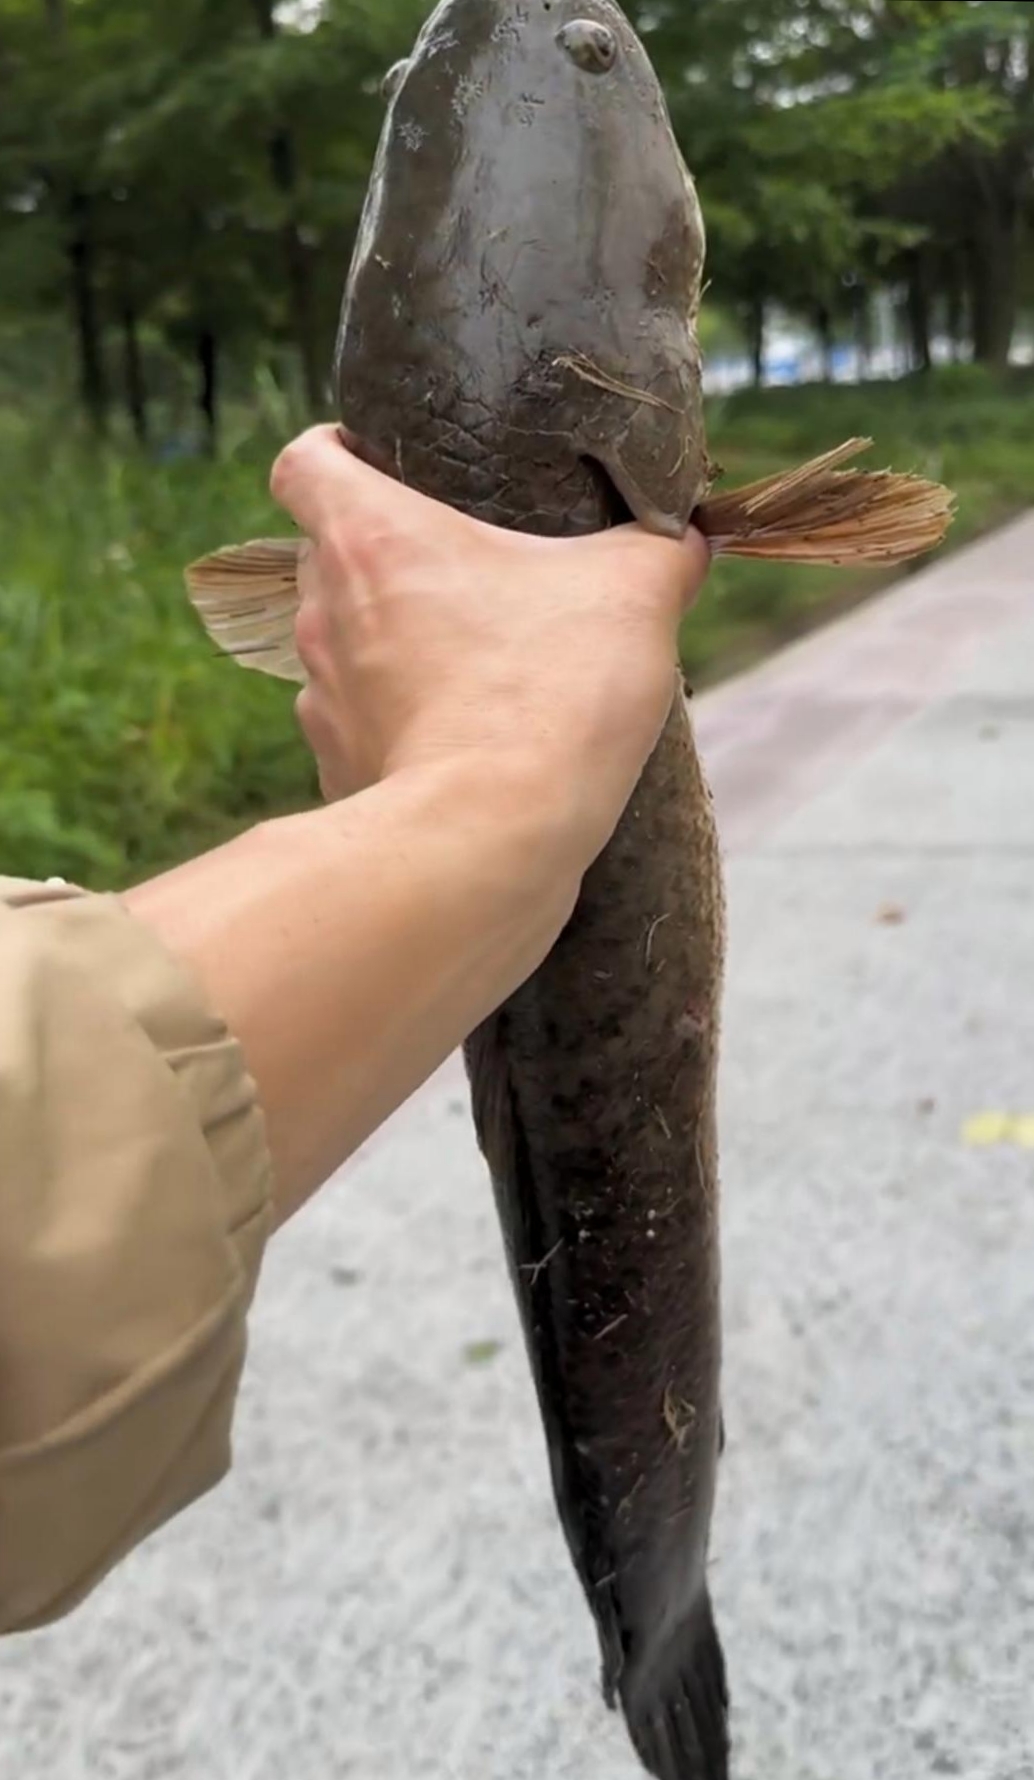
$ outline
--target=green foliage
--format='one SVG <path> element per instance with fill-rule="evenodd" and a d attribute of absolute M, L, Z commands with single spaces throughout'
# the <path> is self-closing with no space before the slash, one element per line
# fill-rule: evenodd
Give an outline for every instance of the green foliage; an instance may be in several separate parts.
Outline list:
<path fill-rule="evenodd" d="M 845 437 L 870 436 L 877 441 L 869 465 L 919 473 L 947 483 L 959 496 L 957 518 L 946 548 L 954 548 L 1026 508 L 1034 481 L 1034 438 L 1029 423 L 1034 377 L 1028 370 L 1003 376 L 971 365 L 892 383 L 830 388 L 821 386 L 740 394 L 710 405 L 710 447 L 732 485 L 777 472 Z M 700 685 L 742 665 L 879 589 L 888 579 L 887 573 L 729 560 L 718 563 L 704 601 L 685 626 L 683 660 L 691 679 Z"/>
<path fill-rule="evenodd" d="M 1034 9 L 1026 4 L 972 4 L 964 0 L 698 0 L 638 0 L 632 9 L 667 84 L 673 117 L 699 184 L 710 227 L 712 283 L 717 297 L 756 314 L 774 300 L 815 318 L 857 308 L 859 287 L 914 279 L 918 248 L 959 252 L 963 260 L 951 272 L 971 296 L 970 324 L 977 357 L 1001 362 L 1007 354 L 1023 272 L 1018 250 L 1031 216 Z M 945 266 L 932 260 L 923 266 L 926 308 Z"/>
<path fill-rule="evenodd" d="M 157 469 L 117 451 L 90 452 L 49 432 L 8 424 L 0 436 L 0 868 L 15 874 L 69 876 L 99 887 L 123 884 L 199 849 L 268 814 L 302 806 L 316 795 L 309 759 L 295 731 L 290 690 L 214 657 L 188 606 L 181 579 L 184 563 L 227 539 L 283 529 L 265 493 L 266 468 L 282 435 L 276 426 L 248 435 L 242 419 L 237 446 L 215 466 L 186 462 Z M 736 482 L 788 466 L 848 435 L 872 433 L 879 443 L 873 460 L 946 478 L 962 497 L 956 543 L 1025 505 L 1034 479 L 1034 443 L 1028 423 L 1034 380 L 1028 372 L 1003 380 L 970 366 L 897 385 L 765 392 L 711 404 L 712 450 Z M 875 576 L 723 561 L 684 634 L 685 667 L 697 683 L 717 676 L 873 589 Z"/>
<path fill-rule="evenodd" d="M 298 806 L 313 796 L 312 772 L 294 726 L 289 691 L 215 657 L 188 609 L 181 576 L 185 562 L 232 533 L 255 534 L 275 526 L 258 463 L 272 457 L 272 442 L 213 467 L 187 463 L 156 470 L 113 452 L 99 454 L 22 432 L 0 443 L 3 551 L 0 584 L 0 870 L 29 875 L 56 873 L 96 884 L 122 883 L 275 809 Z"/>
<path fill-rule="evenodd" d="M 188 374 L 201 346 L 216 362 L 213 379 L 280 357 L 285 377 L 303 366 L 307 407 L 318 407 L 342 278 L 383 112 L 378 77 L 408 45 L 425 9 L 417 0 L 331 0 L 317 30 L 305 31 L 283 21 L 272 0 L 187 0 L 173 8 L 141 8 L 135 0 L 0 0 L 0 320 L 28 325 L 39 309 L 64 317 L 78 346 L 82 399 L 99 428 L 108 417 L 131 329 L 169 343 Z M 208 391 L 205 418 L 214 426 L 217 392 Z"/>
<path fill-rule="evenodd" d="M 312 30 L 273 0 L 185 0 L 173 7 L 141 7 L 138 0 L 0 0 L 0 341 L 32 331 L 40 313 L 62 318 L 78 361 L 81 401 L 101 428 L 120 394 L 142 436 L 163 366 L 195 381 L 207 428 L 214 433 L 221 392 L 272 363 L 285 387 L 300 386 L 305 411 L 322 407 L 329 339 L 382 112 L 378 76 L 408 48 L 432 0 L 326 0 Z M 972 338 L 979 359 L 1003 361 L 1019 307 L 1034 291 L 1028 241 L 1034 161 L 1034 8 L 1025 0 L 626 0 L 663 77 L 686 156 L 698 177 L 710 229 L 714 298 L 749 315 L 755 331 L 765 306 L 777 301 L 828 327 L 886 279 L 910 286 L 913 330 L 922 336 L 936 295 L 950 291 L 955 325 Z"/>
<path fill-rule="evenodd" d="M 0 0 L 0 867 L 114 884 L 170 860 L 265 812 L 305 802 L 313 787 L 285 691 L 212 659 L 185 606 L 182 564 L 217 542 L 270 528 L 263 467 L 297 422 L 321 409 L 341 286 L 382 115 L 379 77 L 411 44 L 432 0 L 325 0 L 314 29 L 276 1 Z M 677 131 L 699 182 L 709 228 L 711 290 L 701 327 L 706 349 L 724 351 L 741 323 L 757 347 L 767 307 L 777 302 L 814 322 L 828 341 L 847 323 L 864 333 L 868 300 L 881 284 L 906 292 L 916 363 L 925 363 L 936 316 L 987 365 L 1004 364 L 1021 305 L 1034 305 L 1034 5 L 1019 0 L 626 0 L 664 79 Z M 852 431 L 874 432 L 882 459 L 942 474 L 961 490 L 961 537 L 1029 500 L 1032 460 L 1023 419 L 1032 384 L 956 372 L 895 388 L 783 392 L 721 404 L 712 411 L 713 448 L 738 479 L 777 468 Z M 732 563 L 686 630 L 687 667 L 711 674 L 871 587 L 871 579 Z M 155 465 L 165 446 L 203 435 L 214 459 Z M 86 445 L 83 417 L 108 443 Z"/>

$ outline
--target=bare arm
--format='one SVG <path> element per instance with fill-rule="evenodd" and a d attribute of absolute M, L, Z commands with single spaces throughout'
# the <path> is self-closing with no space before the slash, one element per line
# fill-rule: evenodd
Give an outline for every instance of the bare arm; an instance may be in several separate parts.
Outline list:
<path fill-rule="evenodd" d="M 570 911 L 578 888 L 572 849 L 564 849 L 534 808 L 538 786 L 513 779 L 508 785 L 472 767 L 433 764 L 400 771 L 379 785 L 327 810 L 262 826 L 220 851 L 129 893 L 125 901 L 201 977 L 209 999 L 242 1042 L 266 1115 L 277 1184 L 277 1219 L 281 1223 L 419 1086 L 480 1021 L 538 966 Z"/>
<path fill-rule="evenodd" d="M 330 807 L 258 828 L 227 847 L 115 899 L 0 880 L 0 1371 L 0 1633 L 41 1625 L 68 1613 L 135 1544 L 217 1482 L 226 1470 L 250 1304 L 267 1237 L 543 958 L 571 912 L 582 875 L 612 833 L 671 705 L 676 625 L 706 568 L 707 549 L 695 535 L 683 546 L 646 539 L 633 528 L 569 546 L 493 532 L 382 480 L 323 428 L 295 444 L 277 466 L 274 487 L 313 543 L 303 568 L 298 643 L 310 677 L 298 710 Z"/>
<path fill-rule="evenodd" d="M 274 473 L 274 488 L 315 543 L 305 566 L 298 642 L 311 679 L 300 700 L 300 719 L 321 767 L 329 809 L 260 827 L 232 845 L 127 894 L 127 907 L 192 968 L 249 1058 L 267 1118 L 283 1222 L 542 960 L 573 909 L 581 876 L 612 833 L 671 704 L 676 626 L 706 569 L 706 549 L 694 533 L 684 547 L 645 538 L 636 528 L 573 544 L 514 537 L 464 519 L 392 484 L 345 452 L 331 429 L 319 429 L 288 450 Z"/>

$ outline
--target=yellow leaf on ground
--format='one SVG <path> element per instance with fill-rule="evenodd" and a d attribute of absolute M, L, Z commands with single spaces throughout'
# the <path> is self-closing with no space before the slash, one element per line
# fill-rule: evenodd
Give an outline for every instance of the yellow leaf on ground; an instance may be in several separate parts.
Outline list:
<path fill-rule="evenodd" d="M 962 1142 L 971 1147 L 987 1147 L 1011 1141 L 1014 1120 L 1004 1111 L 985 1110 L 975 1114 L 966 1120 L 962 1128 Z"/>

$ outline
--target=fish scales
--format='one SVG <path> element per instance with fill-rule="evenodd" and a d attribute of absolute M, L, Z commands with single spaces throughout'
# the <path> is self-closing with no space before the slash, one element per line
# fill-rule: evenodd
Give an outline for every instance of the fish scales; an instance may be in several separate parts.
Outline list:
<path fill-rule="evenodd" d="M 718 1780 L 727 1772 L 727 1683 L 707 1590 L 707 1550 L 720 1446 L 720 1289 L 715 1091 L 723 949 L 721 870 L 711 803 L 673 666 L 673 706 L 664 734 L 612 842 L 586 877 L 574 916 L 546 964 L 466 1045 L 477 1133 L 490 1170 L 538 1394 L 561 1523 L 600 1635 L 606 1697 L 622 1706 L 643 1764 L 662 1780 Z M 625 16 L 607 0 L 443 0 L 390 82 L 389 108 L 346 294 L 335 363 L 343 421 L 366 456 L 420 491 L 493 523 L 552 536 L 589 533 L 631 516 L 662 535 L 681 536 L 709 481 L 695 331 L 704 256 L 703 222 L 654 71 Z"/>

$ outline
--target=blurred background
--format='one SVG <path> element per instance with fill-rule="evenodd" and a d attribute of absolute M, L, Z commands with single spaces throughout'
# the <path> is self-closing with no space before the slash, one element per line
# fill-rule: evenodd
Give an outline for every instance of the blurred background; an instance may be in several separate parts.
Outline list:
<path fill-rule="evenodd" d="M 304 802 L 313 790 L 284 693 L 211 660 L 185 605 L 180 568 L 209 547 L 281 526 L 266 500 L 265 473 L 277 446 L 308 418 L 327 412 L 327 375 L 340 296 L 382 113 L 380 81 L 430 10 L 425 0 L 187 0 L 171 7 L 122 0 L 0 0 L 0 855 L 9 872 L 66 874 L 99 887 L 142 874 L 263 814 Z M 1034 13 L 1028 4 L 985 0 L 638 0 L 628 7 L 660 69 L 710 228 L 710 284 L 703 317 L 714 453 L 732 479 L 770 472 L 855 432 L 875 435 L 879 461 L 946 479 L 961 495 L 954 544 L 1010 516 L 1027 500 L 1034 477 L 1034 258 L 1029 227 L 1034 211 Z M 686 665 L 696 684 L 720 676 L 871 590 L 875 578 L 760 565 L 724 566 L 685 636 Z"/>

